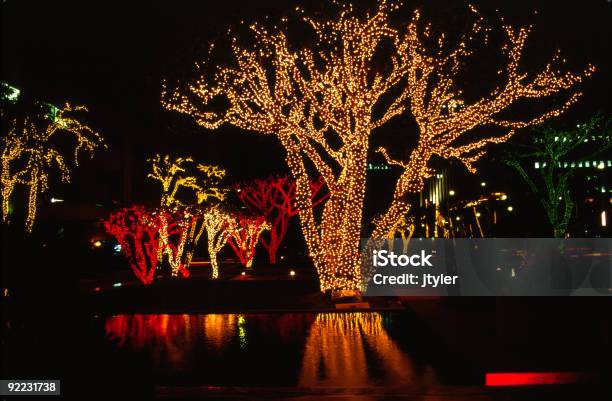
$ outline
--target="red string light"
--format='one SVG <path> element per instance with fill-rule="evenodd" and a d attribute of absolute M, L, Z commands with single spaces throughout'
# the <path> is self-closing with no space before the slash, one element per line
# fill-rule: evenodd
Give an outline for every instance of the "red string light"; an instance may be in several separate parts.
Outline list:
<path fill-rule="evenodd" d="M 147 285 L 153 282 L 155 275 L 155 271 L 158 261 L 157 256 L 159 244 L 159 232 L 161 221 L 155 214 L 141 206 L 133 206 L 129 208 L 125 208 L 111 214 L 108 219 L 102 222 L 107 232 L 115 237 L 121 246 L 121 251 L 126 257 L 134 273 L 143 283 Z"/>
<path fill-rule="evenodd" d="M 235 187 L 239 198 L 252 214 L 263 216 L 270 224 L 269 232 L 263 232 L 261 236 L 261 242 L 268 254 L 270 265 L 277 262 L 276 256 L 279 248 L 286 234 L 289 221 L 299 212 L 295 201 L 296 193 L 295 181 L 289 176 L 278 176 L 265 179 L 257 179 L 247 184 L 243 184 Z M 329 193 L 321 194 L 320 193 L 325 184 L 321 177 L 317 180 L 313 180 L 311 184 L 313 198 L 312 202 L 313 208 L 323 201 Z"/>

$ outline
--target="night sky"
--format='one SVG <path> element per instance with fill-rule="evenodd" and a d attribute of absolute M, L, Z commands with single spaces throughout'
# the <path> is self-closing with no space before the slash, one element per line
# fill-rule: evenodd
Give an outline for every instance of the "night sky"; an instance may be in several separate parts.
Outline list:
<path fill-rule="evenodd" d="M 322 5 L 312 1 L 169 1 L 165 2 L 87 1 L 54 1 L 2 0 L 2 80 L 27 92 L 31 96 L 59 105 L 67 101 L 89 106 L 88 121 L 106 137 L 110 148 L 76 171 L 70 191 L 74 197 L 120 197 L 119 181 L 122 169 L 132 169 L 135 200 L 149 199 L 156 186 L 145 180 L 145 159 L 157 152 L 192 155 L 203 162 L 221 164 L 228 169 L 233 181 L 285 171 L 283 150 L 273 137 L 243 133 L 231 127 L 209 132 L 197 126 L 186 116 L 178 116 L 161 108 L 159 100 L 161 80 L 192 79 L 194 61 L 201 59 L 211 40 L 223 40 L 221 33 L 243 20 L 247 22 L 289 15 L 296 4 L 304 5 L 307 11 L 319 12 Z M 578 70 L 590 62 L 600 70 L 583 88 L 585 99 L 566 116 L 566 121 L 583 121 L 598 111 L 609 111 L 610 82 L 608 78 L 612 14 L 609 0 L 589 0 L 585 1 L 528 1 L 474 2 L 495 29 L 495 17 L 506 16 L 506 22 L 520 24 L 533 23 L 536 28 L 530 43 L 541 56 L 560 48 L 571 66 Z M 467 3 L 451 1 L 405 2 L 406 11 L 423 4 L 424 16 L 435 23 L 446 24 L 451 30 L 461 26 L 467 15 Z M 387 130 L 401 130 L 397 124 Z"/>

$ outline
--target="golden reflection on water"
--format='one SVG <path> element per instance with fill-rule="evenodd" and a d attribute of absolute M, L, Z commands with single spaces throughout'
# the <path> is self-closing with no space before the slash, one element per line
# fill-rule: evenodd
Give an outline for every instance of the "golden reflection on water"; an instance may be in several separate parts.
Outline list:
<path fill-rule="evenodd" d="M 236 315 L 230 314 L 212 314 L 203 316 L 204 322 L 204 334 L 208 343 L 217 350 L 221 350 L 235 334 L 236 328 Z"/>
<path fill-rule="evenodd" d="M 413 361 L 400 349 L 390 337 L 383 326 L 382 317 L 379 313 L 324 313 L 318 315 L 311 328 L 306 344 L 298 386 L 306 387 L 327 386 L 366 386 L 386 384 L 397 386 L 414 384 L 416 374 Z M 434 381 L 432 370 L 426 368 L 420 375 L 419 382 L 424 378 Z M 372 370 L 373 364 L 377 364 L 379 369 L 378 380 Z"/>

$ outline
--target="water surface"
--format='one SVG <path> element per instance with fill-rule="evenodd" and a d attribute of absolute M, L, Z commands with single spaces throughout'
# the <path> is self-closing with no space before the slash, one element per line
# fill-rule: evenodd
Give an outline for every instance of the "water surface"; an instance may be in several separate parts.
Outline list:
<path fill-rule="evenodd" d="M 435 385 L 443 383 L 439 374 L 445 367 L 434 366 L 429 350 L 434 345 L 423 343 L 429 341 L 410 319 L 400 313 L 291 313 L 281 314 L 129 315 L 119 315 L 108 317 L 105 324 L 107 334 L 114 340 L 118 349 L 142 360 L 142 364 L 156 382 L 188 382 L 207 385 L 331 387 L 412 386 Z"/>

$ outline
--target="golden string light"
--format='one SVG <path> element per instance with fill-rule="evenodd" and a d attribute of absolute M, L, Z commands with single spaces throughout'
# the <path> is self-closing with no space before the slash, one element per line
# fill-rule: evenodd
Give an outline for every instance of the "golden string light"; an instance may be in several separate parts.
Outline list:
<path fill-rule="evenodd" d="M 92 157 L 95 150 L 101 146 L 106 148 L 102 136 L 70 114 L 88 110 L 83 106 L 73 106 L 66 104 L 63 108 L 58 110 L 54 118 L 34 116 L 26 117 L 21 125 L 14 120 L 7 135 L 2 138 L 1 174 L 2 216 L 4 222 L 8 222 L 9 202 L 16 184 L 28 187 L 28 210 L 25 225 L 27 231 L 31 232 L 36 216 L 38 196 L 49 188 L 49 178 L 50 170 L 54 167 L 59 170 L 61 182 L 70 182 L 71 171 L 64 157 L 55 146 L 54 139 L 61 135 L 71 135 L 76 140 L 73 163 L 78 167 L 78 157 L 81 149 Z"/>
<path fill-rule="evenodd" d="M 219 277 L 219 271 L 217 257 L 218 253 L 228 241 L 229 235 L 235 225 L 231 216 L 224 212 L 217 206 L 215 206 L 206 211 L 202 216 L 203 225 L 207 233 L 208 249 L 212 271 L 212 278 L 215 279 Z"/>
<path fill-rule="evenodd" d="M 159 230 L 160 242 L 160 251 L 167 256 L 168 263 L 170 264 L 172 276 L 178 276 L 179 272 L 182 272 L 183 276 L 189 276 L 187 268 L 189 264 L 183 264 L 183 256 L 189 233 L 192 222 L 190 213 L 181 213 L 175 210 L 172 215 L 162 210 L 159 214 L 160 226 Z M 169 239 L 172 236 L 178 235 L 178 239 L 174 242 Z M 170 217 L 171 223 L 168 222 Z"/>
<path fill-rule="evenodd" d="M 194 251 L 204 230 L 204 223 L 199 217 L 201 213 L 201 206 L 205 203 L 214 200 L 224 201 L 226 191 L 219 186 L 220 182 L 225 177 L 225 170 L 214 165 L 195 164 L 191 157 L 181 157 L 173 158 L 169 155 L 156 154 L 153 158 L 148 159 L 151 164 L 151 172 L 147 175 L 161 184 L 162 193 L 160 202 L 162 207 L 170 211 L 178 217 L 181 228 L 177 244 L 174 246 L 168 241 L 167 220 L 163 219 L 161 227 L 160 238 L 163 242 L 158 249 L 158 260 L 162 260 L 164 254 L 166 254 L 172 270 L 172 275 L 176 276 L 179 271 L 184 271 L 190 265 Z M 192 196 L 185 200 L 185 194 L 180 192 L 183 187 Z"/>
<path fill-rule="evenodd" d="M 152 170 L 148 175 L 149 178 L 159 181 L 162 187 L 161 205 L 165 207 L 178 206 L 184 206 L 187 204 L 201 204 L 211 198 L 222 200 L 224 199 L 225 193 L 218 185 L 225 175 L 225 170 L 213 165 L 207 165 L 199 164 L 195 165 L 191 157 L 179 157 L 174 159 L 169 155 L 162 156 L 158 154 L 147 161 L 151 162 Z M 178 197 L 181 188 L 187 188 L 194 195 L 193 199 L 186 201 Z"/>
<path fill-rule="evenodd" d="M 285 149 L 287 162 L 296 182 L 296 200 L 309 253 L 317 270 L 322 291 L 330 290 L 340 293 L 359 293 L 361 282 L 359 247 L 365 191 L 365 178 L 371 132 L 394 118 L 408 113 L 412 114 L 418 125 L 418 142 L 408 161 L 394 160 L 386 148 L 378 149 L 388 163 L 402 169 L 390 207 L 376 221 L 372 237 L 384 239 L 410 207 L 407 196 L 422 190 L 424 180 L 433 173 L 428 163 L 433 156 L 458 159 L 473 173 L 476 161 L 484 155 L 486 145 L 506 141 L 516 129 L 539 123 L 563 112 L 579 98 L 580 93 L 571 93 L 563 105 L 528 119 L 511 121 L 497 116 L 519 101 L 547 97 L 570 89 L 595 70 L 589 66 L 583 74 L 561 73 L 556 66 L 561 60 L 558 52 L 540 72 L 527 74 L 519 69 L 523 48 L 529 33 L 529 28 L 504 27 L 507 39 L 502 51 L 506 60 L 498 74 L 503 84 L 474 101 L 466 99 L 458 85 L 458 75 L 467 58 L 473 54 L 472 44 L 478 37 L 487 40 L 488 32 L 474 8 L 475 22 L 457 46 L 449 44 L 442 34 L 436 41 L 428 25 L 422 26 L 418 9 L 406 27 L 393 27 L 389 21 L 390 14 L 400 7 L 398 2 L 380 0 L 375 13 L 364 15 L 355 12 L 350 4 L 340 6 L 338 16 L 319 21 L 305 16 L 302 20 L 313 28 L 316 38 L 310 47 L 300 49 L 290 45 L 285 28 L 268 28 L 256 23 L 249 26 L 254 39 L 244 46 L 236 37 L 229 40 L 234 61 L 230 66 L 219 66 L 213 74 L 203 74 L 183 91 L 162 92 L 162 102 L 166 108 L 190 115 L 202 126 L 213 130 L 226 123 L 249 131 L 276 136 Z M 330 192 L 319 219 L 313 213 L 309 169 L 322 176 Z M 376 68 L 375 55 L 384 42 L 391 44 L 384 73 Z M 498 132 L 482 138 L 469 138 L 468 134 L 478 127 L 497 128 Z M 228 106 L 220 112 L 207 107 L 215 98 L 223 98 Z M 382 103 L 387 105 L 380 115 L 373 110 Z"/>

